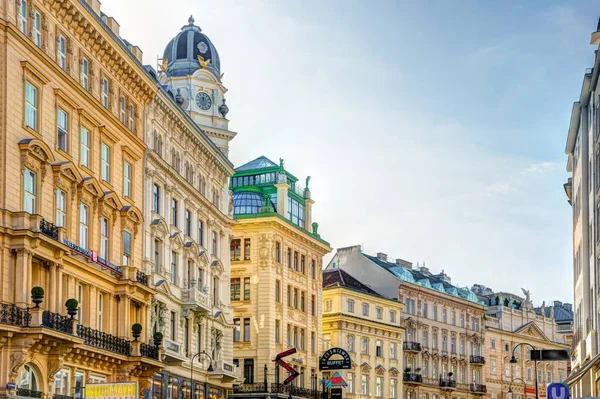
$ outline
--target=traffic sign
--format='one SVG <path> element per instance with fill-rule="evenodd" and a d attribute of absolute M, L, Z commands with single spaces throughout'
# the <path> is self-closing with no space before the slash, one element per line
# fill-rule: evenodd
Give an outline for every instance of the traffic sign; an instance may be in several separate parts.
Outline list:
<path fill-rule="evenodd" d="M 532 350 L 530 356 L 531 360 L 538 361 L 565 361 L 570 360 L 569 353 L 565 350 L 554 350 L 543 349 L 539 350 Z"/>
<path fill-rule="evenodd" d="M 547 390 L 547 395 L 548 399 L 569 399 L 569 390 L 567 385 L 563 383 L 553 383 L 548 385 Z"/>
<path fill-rule="evenodd" d="M 295 347 L 288 350 L 278 354 L 275 359 L 276 364 L 277 363 L 289 372 L 291 374 L 284 380 L 283 384 L 287 384 L 299 376 L 299 372 L 297 371 L 287 363 L 281 359 L 297 352 Z"/>
<path fill-rule="evenodd" d="M 337 387 L 347 387 L 347 384 L 339 372 L 334 372 L 331 377 L 329 381 L 327 381 L 326 386 L 326 388 Z"/>

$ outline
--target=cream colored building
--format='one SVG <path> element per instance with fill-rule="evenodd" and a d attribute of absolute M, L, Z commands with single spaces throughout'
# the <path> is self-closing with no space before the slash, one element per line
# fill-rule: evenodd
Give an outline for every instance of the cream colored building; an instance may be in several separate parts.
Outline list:
<path fill-rule="evenodd" d="M 343 397 L 354 398 L 384 398 L 395 399 L 404 397 L 402 380 L 403 366 L 403 339 L 404 329 L 401 325 L 402 303 L 395 300 L 387 299 L 360 282 L 342 269 L 330 269 L 323 272 L 323 328 L 324 350 L 334 347 L 344 348 L 352 356 L 353 369 L 340 371 L 348 386 L 344 391 Z"/>
<path fill-rule="evenodd" d="M 404 397 L 408 399 L 427 399 L 480 397 L 486 394 L 484 369 L 485 363 L 483 318 L 485 307 L 470 289 L 454 286 L 446 273 L 432 274 L 426 267 L 414 268 L 411 263 L 400 259 L 389 261 L 386 254 L 378 253 L 376 257 L 364 253 L 359 245 L 339 249 L 329 264 L 326 270 L 339 269 L 349 272 L 362 283 L 388 298 L 396 298 L 405 305 L 400 317 L 402 326 L 406 331 L 403 344 L 404 367 L 403 380 Z"/>
<path fill-rule="evenodd" d="M 140 341 L 132 341 L 132 325 L 139 322 L 144 329 L 148 324 L 149 306 L 154 290 L 143 272 L 143 185 L 145 138 L 144 109 L 157 92 L 157 86 L 141 65 L 141 50 L 119 38 L 119 26 L 114 19 L 102 13 L 99 1 L 63 1 L 20 0 L 0 2 L 0 116 L 0 243 L 0 394 L 27 397 L 82 397 L 84 386 L 91 382 L 138 381 L 140 397 L 148 391 L 152 375 L 162 367 L 156 347 L 143 334 Z M 32 308 L 31 289 L 37 286 L 45 290 L 41 308 Z M 79 301 L 74 321 L 68 318 L 65 305 L 68 298 Z"/>
<path fill-rule="evenodd" d="M 144 203 L 145 225 L 144 260 L 147 273 L 152 273 L 157 292 L 153 301 L 149 333 L 162 332 L 164 336 L 164 360 L 167 366 L 153 378 L 153 398 L 170 397 L 179 393 L 189 397 L 194 376 L 194 389 L 198 398 L 223 399 L 240 373 L 233 363 L 232 324 L 233 312 L 229 302 L 229 286 L 230 266 L 228 249 L 234 223 L 231 212 L 228 180 L 233 172 L 233 166 L 215 143 L 215 139 L 204 132 L 196 122 L 202 117 L 218 112 L 218 104 L 212 102 L 213 95 L 212 86 L 222 95 L 226 90 L 221 84 L 219 68 L 203 68 L 196 57 L 204 49 L 215 64 L 220 66 L 220 61 L 212 43 L 191 18 L 167 47 L 159 74 L 149 71 L 163 85 L 146 110 L 146 142 L 149 148 L 145 158 Z M 201 97 L 208 102 L 197 103 L 183 100 L 182 92 Z M 226 128 L 228 122 L 222 114 L 216 123 L 221 128 Z M 197 43 L 196 47 L 188 46 L 188 40 Z M 173 47 L 187 50 L 172 53 Z M 188 82 L 184 89 L 182 81 Z M 208 371 L 210 365 L 215 371 Z"/>
<path fill-rule="evenodd" d="M 234 393 L 243 395 L 251 391 L 264 392 L 266 387 L 256 383 L 265 383 L 264 366 L 268 366 L 267 381 L 278 393 L 273 360 L 277 354 L 294 346 L 298 353 L 284 359 L 300 373 L 293 385 L 299 388 L 312 388 L 311 376 L 318 373 L 318 360 L 323 348 L 321 330 L 322 268 L 322 257 L 331 250 L 328 243 L 321 238 L 317 231 L 318 225 L 312 221 L 312 202 L 310 190 L 299 186 L 296 177 L 284 169 L 282 160 L 279 166 L 264 156 L 237 168 L 231 182 L 235 202 L 234 217 L 238 222 L 233 229 L 234 235 L 230 247 L 231 269 L 231 302 L 234 307 L 234 357 L 242 372 L 245 384 L 240 385 Z M 280 384 L 287 376 L 287 372 L 280 370 L 279 379 Z"/>

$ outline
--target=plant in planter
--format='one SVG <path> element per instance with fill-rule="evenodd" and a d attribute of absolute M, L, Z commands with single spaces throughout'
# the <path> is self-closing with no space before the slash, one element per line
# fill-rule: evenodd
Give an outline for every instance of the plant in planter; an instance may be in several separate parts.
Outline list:
<path fill-rule="evenodd" d="M 500 303 L 500 299 L 499 296 L 496 296 L 495 299 L 495 304 L 497 307 Z"/>
<path fill-rule="evenodd" d="M 39 308 L 40 303 L 42 303 L 44 298 L 44 290 L 42 287 L 36 286 L 31 289 L 31 293 L 32 301 L 35 305 L 35 308 Z"/>
<path fill-rule="evenodd" d="M 505 298 L 504 301 L 504 306 L 508 307 L 510 302 L 509 298 Z"/>
<path fill-rule="evenodd" d="M 153 337 L 155 346 L 159 347 L 162 343 L 163 338 L 163 334 L 160 332 L 156 332 Z"/>
<path fill-rule="evenodd" d="M 140 323 L 136 323 L 132 325 L 132 336 L 134 337 L 134 341 L 137 341 L 141 334 L 143 328 L 141 324 Z"/>
<path fill-rule="evenodd" d="M 78 311 L 78 306 L 79 304 L 77 300 L 73 298 L 71 298 L 66 301 L 65 305 L 67 309 L 67 313 L 71 316 L 71 319 L 74 319 L 74 316 L 77 315 Z"/>

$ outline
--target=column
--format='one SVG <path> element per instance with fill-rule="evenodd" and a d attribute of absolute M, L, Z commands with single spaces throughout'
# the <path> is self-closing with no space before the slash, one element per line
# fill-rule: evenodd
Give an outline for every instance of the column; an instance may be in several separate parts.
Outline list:
<path fill-rule="evenodd" d="M 287 182 L 287 177 L 284 173 L 280 173 L 278 183 L 274 185 L 277 189 L 277 212 L 282 216 L 286 218 L 288 217 L 288 191 L 291 186 Z"/>
<path fill-rule="evenodd" d="M 31 252 L 27 249 L 22 248 L 16 250 L 15 277 L 15 281 L 14 302 L 17 306 L 26 307 L 29 300 L 28 289 L 31 276 Z"/>
<path fill-rule="evenodd" d="M 55 307 L 53 311 L 59 313 L 64 302 L 63 297 L 64 299 L 63 292 L 63 277 L 64 279 L 63 272 L 64 266 L 61 264 L 57 264 L 57 272 L 56 291 L 55 296 L 56 300 Z"/>
<path fill-rule="evenodd" d="M 118 314 L 117 318 L 119 321 L 117 324 L 117 335 L 120 337 L 127 338 L 129 337 L 130 321 L 130 297 L 127 295 L 121 294 L 123 295 L 119 295 Z"/>
<path fill-rule="evenodd" d="M 57 264 L 53 262 L 50 262 L 49 267 L 50 272 L 49 275 L 49 281 L 48 288 L 46 292 L 46 308 L 55 313 L 57 298 Z"/>

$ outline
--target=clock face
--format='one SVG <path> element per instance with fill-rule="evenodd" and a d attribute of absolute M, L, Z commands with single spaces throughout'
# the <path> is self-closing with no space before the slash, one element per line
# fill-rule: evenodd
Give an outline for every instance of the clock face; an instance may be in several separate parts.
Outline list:
<path fill-rule="evenodd" d="M 199 108 L 203 110 L 208 110 L 211 106 L 212 102 L 209 95 L 207 93 L 203 92 L 199 92 L 196 96 L 196 103 Z"/>

